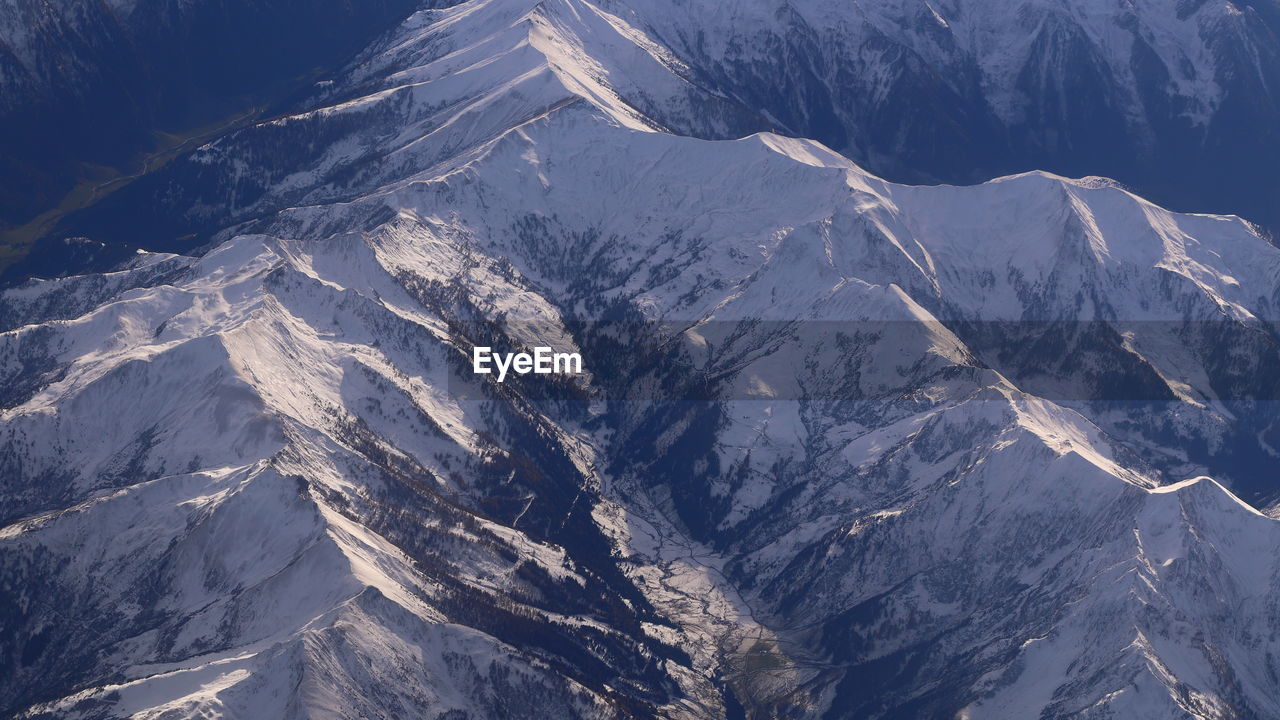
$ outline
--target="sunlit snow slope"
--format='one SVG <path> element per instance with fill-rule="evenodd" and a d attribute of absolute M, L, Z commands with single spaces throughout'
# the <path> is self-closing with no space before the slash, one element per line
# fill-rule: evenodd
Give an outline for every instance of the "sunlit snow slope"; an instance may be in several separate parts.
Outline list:
<path fill-rule="evenodd" d="M 972 187 L 905 187 L 880 180 L 818 143 L 763 133 L 721 142 L 689 136 L 732 135 L 747 111 L 688 80 L 687 67 L 624 13 L 577 0 L 480 0 L 413 16 L 317 94 L 314 110 L 243 129 L 204 146 L 150 178 L 199 217 L 229 207 L 234 221 L 199 258 L 144 252 L 116 272 L 29 283 L 0 296 L 0 714 L 44 718 L 915 718 L 1266 718 L 1280 715 L 1279 525 L 1226 488 L 1263 503 L 1275 487 L 1280 252 L 1236 217 L 1174 215 L 1105 182 L 1027 173 Z M 580 350 L 588 373 L 576 378 L 473 379 L 467 357 L 474 344 Z"/>

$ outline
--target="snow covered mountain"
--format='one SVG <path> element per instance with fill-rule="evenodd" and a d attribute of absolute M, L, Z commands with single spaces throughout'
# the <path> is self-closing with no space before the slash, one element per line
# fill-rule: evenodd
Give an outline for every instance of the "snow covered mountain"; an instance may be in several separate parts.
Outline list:
<path fill-rule="evenodd" d="M 474 0 L 451 9 L 417 12 L 317 92 L 308 110 L 231 132 L 143 179 L 82 222 L 172 240 L 213 227 L 199 256 L 140 251 L 115 271 L 28 283 L 0 294 L 0 713 L 28 718 L 356 717 L 499 718 L 983 717 L 1265 718 L 1280 715 L 1279 525 L 1227 488 L 1262 505 L 1276 493 L 1279 251 L 1238 217 L 1172 214 L 1106 181 L 1030 172 L 971 187 L 898 185 L 879 178 L 818 142 L 762 132 L 727 141 L 771 112 L 704 82 L 659 27 L 657 3 L 595 5 L 581 0 Z M 545 346 L 582 352 L 587 373 L 577 378 L 476 379 L 467 362 L 472 345 Z M 700 20 L 704 37 L 724 29 L 713 15 Z"/>
<path fill-rule="evenodd" d="M 882 174 L 912 182 L 970 182 L 1016 171 L 1046 168 L 1063 174 L 1113 176 L 1181 209 L 1237 213 L 1280 229 L 1280 185 L 1273 170 L 1280 154 L 1280 5 L 1273 0 L 1012 0 L 1001 2 L 986 0 L 756 0 L 715 3 L 656 0 L 643 14 L 653 33 L 695 71 L 699 81 L 768 114 L 786 133 L 815 138 Z"/>
<path fill-rule="evenodd" d="M 1280 231 L 1280 187 L 1273 169 L 1280 158 L 1280 7 L 1275 0 L 1187 0 L 1099 1 L 878 0 L 874 2 L 752 0 L 714 3 L 667 0 L 606 0 L 598 5 L 646 38 L 642 53 L 659 47 L 660 61 L 711 106 L 689 114 L 685 106 L 660 107 L 638 85 L 627 101 L 667 130 L 726 140 L 763 130 L 816 139 L 883 177 L 909 183 L 972 183 L 1029 170 L 1112 177 L 1165 206 L 1187 211 L 1236 213 L 1265 226 L 1273 237 Z M 158 120 L 221 120 L 265 101 L 227 97 L 229 88 L 248 85 L 275 101 L 268 112 L 290 114 L 315 105 L 266 91 L 331 62 L 406 5 L 406 0 L 364 3 L 356 15 L 344 5 L 295 12 L 288 3 L 193 3 L 172 12 L 145 2 L 109 13 L 110 22 L 90 22 L 102 6 L 35 23 L 52 9 L 10 11 L 10 28 L 41 27 L 44 53 L 17 64 L 10 89 L 0 85 L 16 108 L 43 108 L 22 91 L 39 67 L 60 68 L 44 87 L 55 94 L 64 85 L 97 93 L 32 115 L 13 137 L 38 137 L 11 144 L 12 177 L 35 179 L 5 188 L 0 220 L 53 206 L 75 177 L 94 176 L 96 166 L 64 167 L 54 156 L 116 166 L 147 144 L 122 139 Z M 199 223 L 194 238 L 172 231 L 173 209 L 154 217 L 112 216 L 110 202 L 45 233 L 33 259 L 8 276 L 103 269 L 59 240 L 88 233 L 114 243 L 188 251 L 202 243 L 211 228 Z M 146 57 L 123 63 L 98 58 L 119 32 L 86 32 L 82 25 L 127 28 L 125 45 Z M 0 63 L 6 43 L 20 49 L 0 22 Z M 64 42 L 53 37 L 55 28 L 65 36 L 100 40 Z M 163 208 L 172 195 L 150 187 Z M 121 97 L 146 107 L 120 108 Z M 26 8 L 26 0 L 8 0 L 14 8 Z M 85 128 L 63 128 L 86 118 Z"/>

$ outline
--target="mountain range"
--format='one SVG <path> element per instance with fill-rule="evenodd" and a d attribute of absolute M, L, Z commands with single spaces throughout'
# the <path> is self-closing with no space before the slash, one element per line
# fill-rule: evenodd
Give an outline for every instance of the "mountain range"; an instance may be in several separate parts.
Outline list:
<path fill-rule="evenodd" d="M 410 14 L 278 114 L 223 133 L 63 220 L 25 267 L 62 270 L 14 283 L 0 298 L 0 714 L 24 718 L 1266 718 L 1280 715 L 1280 625 L 1276 458 L 1280 451 L 1280 253 L 1261 226 L 1236 216 L 1173 213 L 1112 180 L 1027 171 L 972 185 L 908 185 L 881 176 L 920 174 L 997 171 L 1047 136 L 1015 129 L 1051 115 L 1046 86 L 1092 105 L 1054 108 L 1071 132 L 1034 152 L 1091 162 L 1079 146 L 1092 133 L 1124 148 L 1172 146 L 1143 103 L 1234 143 L 1239 73 L 1220 28 L 1238 28 L 1260 83 L 1274 82 L 1271 5 L 1222 2 L 1046 3 L 830 3 L 478 0 Z M 470 373 L 470 350 L 477 345 L 581 352 L 584 375 L 483 378 Z M 1163 101 L 1148 98 L 1149 76 L 1111 62 L 1136 56 L 1171 70 Z M 1045 60 L 1092 43 L 1108 52 L 1095 64 Z M 976 128 L 999 134 L 1012 156 L 989 153 Z M 1182 164 L 1194 182 L 1215 185 L 1213 168 Z"/>

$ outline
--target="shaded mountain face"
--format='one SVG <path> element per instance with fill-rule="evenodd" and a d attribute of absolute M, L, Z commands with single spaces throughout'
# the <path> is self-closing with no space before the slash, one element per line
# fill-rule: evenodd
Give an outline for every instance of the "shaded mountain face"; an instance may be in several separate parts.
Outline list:
<path fill-rule="evenodd" d="M 600 6 L 576 0 L 486 0 L 415 13 L 335 76 L 302 110 L 227 133 L 121 191 L 97 211 L 103 233 L 124 233 L 131 218 L 153 250 L 200 232 L 200 255 L 136 250 L 109 271 L 26 283 L 0 294 L 0 714 L 22 717 L 823 718 L 1267 718 L 1279 715 L 1280 524 L 1256 510 L 1276 494 L 1280 252 L 1238 217 L 1173 214 L 1108 182 L 1028 172 L 972 187 L 913 187 L 885 181 L 819 142 L 763 132 L 727 142 L 765 116 L 703 82 L 651 19 L 656 5 Z M 468 360 L 475 345 L 580 351 L 586 373 L 568 378 L 474 376 Z M 704 18 L 707 37 L 726 27 Z"/>
<path fill-rule="evenodd" d="M 419 4 L 402 0 L 298 2 L 261 2 L 257 0 L 132 0 L 45 2 L 29 0 L 0 1 L 0 129 L 4 150 L 0 157 L 0 227 L 21 225 L 55 206 L 80 182 L 110 180 L 103 168 L 128 170 L 140 154 L 155 147 L 157 130 L 182 135 L 266 105 L 278 103 L 310 76 L 341 63 Z"/>

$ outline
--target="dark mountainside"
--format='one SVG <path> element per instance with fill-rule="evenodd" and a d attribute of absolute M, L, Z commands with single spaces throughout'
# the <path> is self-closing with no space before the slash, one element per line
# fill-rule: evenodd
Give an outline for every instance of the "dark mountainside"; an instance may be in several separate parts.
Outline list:
<path fill-rule="evenodd" d="M 315 2 L 300 0 L 140 0 L 135 3 L 84 0 L 50 3 L 27 0 L 0 1 L 0 177 L 0 237 L 18 246 L 0 248 L 0 264 L 8 264 L 25 252 L 21 244 L 40 228 L 19 228 L 58 206 L 76 185 L 86 196 L 94 185 L 110 187 L 110 180 L 137 171 L 142 154 L 174 145 L 234 120 L 268 112 L 314 81 L 319 74 L 338 66 L 420 4 L 415 0 L 322 0 Z M 75 253 L 29 267 L 34 274 L 61 274 L 85 267 Z"/>

